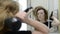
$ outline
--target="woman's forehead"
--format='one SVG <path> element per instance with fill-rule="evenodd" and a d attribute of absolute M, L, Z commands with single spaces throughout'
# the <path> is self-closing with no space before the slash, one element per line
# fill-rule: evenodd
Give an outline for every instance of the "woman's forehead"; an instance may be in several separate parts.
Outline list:
<path fill-rule="evenodd" d="M 44 10 L 38 10 L 38 13 L 42 13 L 40 12 L 44 13 Z"/>

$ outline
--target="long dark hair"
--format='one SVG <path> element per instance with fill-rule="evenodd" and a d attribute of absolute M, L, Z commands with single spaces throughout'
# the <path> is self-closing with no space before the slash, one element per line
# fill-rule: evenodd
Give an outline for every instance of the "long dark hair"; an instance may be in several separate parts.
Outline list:
<path fill-rule="evenodd" d="M 38 15 L 37 11 L 40 10 L 44 10 L 45 16 L 45 22 L 48 18 L 48 13 L 46 9 L 41 6 L 37 6 L 34 10 L 33 8 L 33 12 L 32 10 L 34 17 L 35 15 L 35 17 L 39 22 L 39 20 L 37 16 Z"/>

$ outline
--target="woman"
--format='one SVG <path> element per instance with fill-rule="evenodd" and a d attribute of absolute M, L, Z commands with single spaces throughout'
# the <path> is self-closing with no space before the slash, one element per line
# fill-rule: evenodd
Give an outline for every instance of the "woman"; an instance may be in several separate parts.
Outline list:
<path fill-rule="evenodd" d="M 36 20 L 44 24 L 50 28 L 54 25 L 54 26 L 58 26 L 60 24 L 59 19 L 58 21 L 55 17 L 51 16 L 49 19 L 51 18 L 52 22 L 50 21 L 49 23 L 48 18 L 48 13 L 46 9 L 41 6 L 38 6 L 32 10 L 34 16 Z M 53 19 L 53 20 L 52 21 L 52 19 Z"/>
<path fill-rule="evenodd" d="M 38 30 L 32 31 L 32 34 L 48 34 L 49 30 L 49 28 L 45 25 L 40 22 L 39 22 L 35 20 L 33 20 L 27 17 L 30 13 L 31 11 L 27 13 L 25 12 L 18 12 L 15 16 L 19 17 L 22 21 L 32 26 Z"/>
<path fill-rule="evenodd" d="M 0 34 L 4 34 L 4 32 L 10 31 L 12 31 L 3 24 L 5 24 L 4 21 L 6 18 L 11 17 L 18 17 L 19 18 L 24 22 L 36 28 L 37 30 L 32 32 L 32 34 L 48 34 L 49 30 L 48 27 L 41 23 L 35 20 L 34 20 L 27 18 L 27 15 L 31 12 L 25 13 L 27 12 L 20 12 L 19 9 L 19 5 L 15 2 L 14 2 L 11 0 L 12 1 L 8 0 L 9 1 L 5 0 L 7 1 L 1 1 L 1 6 L 3 7 L 0 7 Z M 19 11 L 19 12 L 18 13 L 18 11 Z"/>
<path fill-rule="evenodd" d="M 8 30 L 9 29 L 5 26 L 5 22 L 4 22 L 6 18 L 13 17 L 14 17 L 14 16 L 19 10 L 19 5 L 17 4 L 18 3 L 12 0 L 0 0 L 0 34 L 2 34 Z"/>
<path fill-rule="evenodd" d="M 47 23 L 48 17 L 48 13 L 46 9 L 41 6 L 37 6 L 36 8 L 32 10 L 33 14 L 34 15 L 36 20 L 43 23 L 48 26 L 48 21 Z M 50 23 L 50 27 L 51 29 L 51 25 Z"/>

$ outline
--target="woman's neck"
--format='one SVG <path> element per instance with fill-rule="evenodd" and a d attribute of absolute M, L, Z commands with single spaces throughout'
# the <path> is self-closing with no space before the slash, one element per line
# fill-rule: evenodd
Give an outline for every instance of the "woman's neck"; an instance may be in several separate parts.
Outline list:
<path fill-rule="evenodd" d="M 40 20 L 40 22 L 45 23 L 47 21 L 43 20 Z"/>

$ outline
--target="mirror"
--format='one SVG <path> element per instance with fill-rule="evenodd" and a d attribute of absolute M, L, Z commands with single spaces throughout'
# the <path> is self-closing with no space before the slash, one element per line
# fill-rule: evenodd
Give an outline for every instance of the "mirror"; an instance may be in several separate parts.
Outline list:
<path fill-rule="evenodd" d="M 31 7 L 31 6 L 35 8 L 37 6 L 43 6 L 48 12 L 48 21 L 49 19 L 49 15 L 50 17 L 52 10 L 53 12 L 53 16 L 57 17 L 55 18 L 59 20 L 58 17 L 59 19 L 58 12 L 60 13 L 58 10 L 59 9 L 58 6 L 58 0 L 27 0 L 27 7 Z M 58 33 L 59 31 L 59 27 L 57 26 L 52 26 L 50 29 L 50 33 Z M 28 25 L 27 28 L 29 30 L 33 31 L 34 29 L 34 28 Z M 32 16 L 30 17 L 34 19 L 34 17 L 31 12 L 30 16 Z M 49 25 L 48 28 L 50 25 L 50 23 L 47 24 Z"/>
<path fill-rule="evenodd" d="M 19 8 L 23 8 L 20 10 L 25 10 L 26 8 L 31 7 L 36 8 L 34 7 L 40 6 L 44 7 L 48 12 L 48 21 L 49 19 L 49 15 L 50 17 L 52 10 L 53 12 L 53 16 L 57 17 L 55 18 L 59 20 L 60 20 L 60 15 L 59 17 L 60 13 L 60 9 L 59 11 L 60 7 L 58 6 L 60 6 L 59 2 L 60 4 L 60 0 L 25 0 L 27 1 L 20 0 L 22 1 L 18 0 L 21 1 L 18 3 L 20 3 L 22 7 Z M 52 27 L 48 29 L 50 29 L 50 33 L 55 33 L 53 34 L 58 33 L 59 33 L 60 29 L 60 26 L 52 26 Z M 29 25 L 26 25 L 27 29 L 25 30 L 29 30 L 34 31 L 35 29 L 35 28 Z M 32 13 L 28 16 L 31 18 L 35 20 L 35 19 Z M 21 4 L 25 4 L 23 2 L 27 3 L 25 5 L 25 6 Z M 50 22 L 48 22 L 49 27 L 48 25 L 49 28 L 50 26 Z"/>

